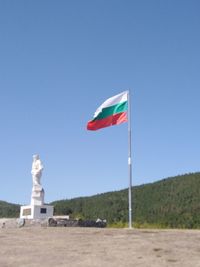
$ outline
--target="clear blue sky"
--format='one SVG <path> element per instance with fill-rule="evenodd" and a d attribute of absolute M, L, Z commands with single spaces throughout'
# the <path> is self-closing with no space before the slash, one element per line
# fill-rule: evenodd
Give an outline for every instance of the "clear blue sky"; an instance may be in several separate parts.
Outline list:
<path fill-rule="evenodd" d="M 196 0 L 137 0 L 84 0 L 67 1 L 37 0 L 6 1 L 0 0 L 0 146 L 1 150 L 0 163 L 0 200 L 29 205 L 32 186 L 31 167 L 33 154 L 39 153 L 44 165 L 42 184 L 46 192 L 45 197 L 46 202 L 60 199 L 91 195 L 128 188 L 127 143 L 127 124 L 107 128 L 94 132 L 86 131 L 86 125 L 99 105 L 108 98 L 130 88 L 132 93 L 133 186 L 172 176 L 200 170 L 200 119 L 200 1 Z"/>

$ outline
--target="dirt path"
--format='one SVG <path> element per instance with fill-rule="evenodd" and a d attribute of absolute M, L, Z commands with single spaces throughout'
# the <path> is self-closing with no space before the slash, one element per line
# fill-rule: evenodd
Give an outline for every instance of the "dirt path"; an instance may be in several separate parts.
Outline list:
<path fill-rule="evenodd" d="M 15 228 L 17 229 L 0 229 L 0 267 L 67 267 L 85 266 L 92 267 L 121 267 L 125 266 L 129 267 L 133 266 L 152 267 L 174 267 L 178 266 L 183 267 L 200 267 L 200 231 L 196 230 L 146 230 L 112 229 L 78 228 L 56 228 L 34 227 Z"/>

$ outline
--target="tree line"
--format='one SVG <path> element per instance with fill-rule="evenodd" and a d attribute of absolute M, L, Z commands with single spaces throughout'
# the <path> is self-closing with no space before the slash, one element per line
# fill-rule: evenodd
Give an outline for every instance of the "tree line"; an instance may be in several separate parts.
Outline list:
<path fill-rule="evenodd" d="M 200 228 L 200 173 L 192 173 L 169 178 L 149 184 L 140 185 L 132 188 L 132 199 L 133 221 L 137 227 L 145 225 L 149 226 L 154 225 L 157 227 L 182 228 Z M 55 201 L 49 204 L 54 205 L 54 215 L 68 215 L 72 218 L 91 220 L 96 220 L 97 218 L 106 219 L 109 225 L 124 225 L 128 223 L 128 189 L 118 191 L 105 193 L 89 197 L 82 197 L 71 199 L 67 199 Z M 0 217 L 19 217 L 20 205 L 12 204 L 6 202 L 0 201 Z"/>
<path fill-rule="evenodd" d="M 190 174 L 182 175 L 165 179 L 154 183 L 137 186 L 132 188 L 132 198 L 133 220 L 136 225 L 156 225 L 161 227 L 180 228 L 200 228 L 200 173 L 192 173 Z M 95 219 L 99 218 L 107 220 L 109 224 L 126 223 L 128 222 L 128 189 L 101 194 L 89 197 L 62 200 L 51 203 L 55 208 L 55 214 L 70 214 L 70 216 L 85 219 Z"/>

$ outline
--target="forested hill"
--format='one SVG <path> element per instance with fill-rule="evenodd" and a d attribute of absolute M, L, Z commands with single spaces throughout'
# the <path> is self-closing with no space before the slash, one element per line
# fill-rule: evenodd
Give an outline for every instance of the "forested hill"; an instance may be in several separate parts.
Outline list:
<path fill-rule="evenodd" d="M 20 209 L 20 205 L 14 204 L 9 203 L 4 201 L 0 201 L 0 218 L 7 217 L 5 218 L 19 217 Z"/>
<path fill-rule="evenodd" d="M 154 183 L 138 186 L 133 188 L 132 193 L 133 220 L 137 225 L 150 224 L 165 227 L 171 227 L 200 228 L 200 173 L 194 173 L 168 178 Z M 101 194 L 89 197 L 82 197 L 74 199 L 56 201 L 52 203 L 55 208 L 55 212 L 57 215 L 64 214 L 71 214 L 72 217 L 79 217 L 85 219 L 92 219 L 103 218 L 107 219 L 108 223 L 124 223 L 128 221 L 128 189 L 119 191 Z"/>
<path fill-rule="evenodd" d="M 200 173 L 193 173 L 169 178 L 156 182 L 135 187 L 132 190 L 132 196 L 133 220 L 138 226 L 146 224 L 164 227 L 185 228 L 200 228 Z M 70 214 L 72 218 L 95 219 L 99 218 L 106 219 L 109 224 L 121 224 L 128 222 L 128 189 L 119 191 L 106 193 L 88 197 L 84 197 L 68 200 L 63 200 L 52 202 L 55 209 L 55 215 L 63 215 Z M 20 206 L 15 204 L 11 204 L 0 200 L 0 217 L 19 217 Z"/>

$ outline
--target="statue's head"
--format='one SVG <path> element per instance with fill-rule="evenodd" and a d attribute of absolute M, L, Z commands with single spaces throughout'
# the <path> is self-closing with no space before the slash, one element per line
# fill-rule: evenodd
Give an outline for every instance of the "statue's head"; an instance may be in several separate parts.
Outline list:
<path fill-rule="evenodd" d="M 36 155 L 33 155 L 33 160 L 38 160 L 39 159 L 39 155 L 38 154 L 34 154 Z"/>

